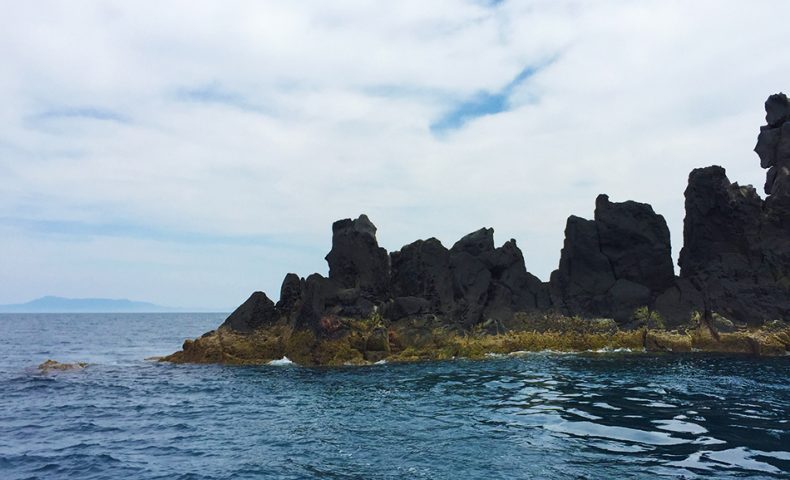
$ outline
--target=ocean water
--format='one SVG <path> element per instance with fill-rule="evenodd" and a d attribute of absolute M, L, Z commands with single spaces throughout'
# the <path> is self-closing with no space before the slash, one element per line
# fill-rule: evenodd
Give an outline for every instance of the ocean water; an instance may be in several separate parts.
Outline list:
<path fill-rule="evenodd" d="M 545 353 L 494 358 L 483 360 L 336 368 L 305 368 L 283 363 L 258 367 L 168 365 L 144 359 L 176 351 L 185 338 L 197 336 L 221 323 L 223 314 L 0 315 L 0 479 L 173 479 L 314 478 L 331 479 L 656 478 L 790 478 L 790 358 L 759 359 L 703 355 L 676 356 L 619 353 L 566 355 Z M 35 366 L 47 359 L 91 362 L 85 370 L 42 374 Z"/>

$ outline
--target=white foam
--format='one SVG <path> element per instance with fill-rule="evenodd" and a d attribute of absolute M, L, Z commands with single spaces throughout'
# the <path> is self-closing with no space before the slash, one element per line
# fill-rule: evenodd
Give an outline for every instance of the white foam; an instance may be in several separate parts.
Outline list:
<path fill-rule="evenodd" d="M 289 358 L 285 356 L 282 358 L 277 360 L 273 360 L 268 363 L 268 365 L 277 366 L 287 366 L 292 365 L 295 363 L 289 359 Z"/>

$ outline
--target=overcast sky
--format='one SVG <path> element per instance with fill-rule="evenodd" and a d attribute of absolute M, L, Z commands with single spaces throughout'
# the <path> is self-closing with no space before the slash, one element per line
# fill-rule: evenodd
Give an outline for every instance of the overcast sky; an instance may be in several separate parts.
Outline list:
<path fill-rule="evenodd" d="M 497 245 L 514 237 L 525 254 L 528 270 L 545 280 L 557 265 L 568 215 L 592 218 L 596 194 L 608 193 L 613 201 L 635 200 L 649 203 L 669 221 L 675 259 L 682 244 L 683 192 L 690 169 L 718 163 L 727 169 L 730 180 L 762 186 L 764 174 L 752 149 L 764 119 L 763 102 L 769 94 L 790 88 L 789 1 L 376 1 L 174 1 L 37 2 L 6 2 L 0 29 L 0 303 L 17 303 L 43 295 L 78 297 L 124 297 L 174 306 L 233 307 L 260 288 L 276 299 L 285 273 L 325 273 L 333 220 L 367 214 L 378 227 L 379 244 L 391 251 L 419 238 L 437 237 L 448 247 L 463 235 L 486 225 L 494 228 Z"/>

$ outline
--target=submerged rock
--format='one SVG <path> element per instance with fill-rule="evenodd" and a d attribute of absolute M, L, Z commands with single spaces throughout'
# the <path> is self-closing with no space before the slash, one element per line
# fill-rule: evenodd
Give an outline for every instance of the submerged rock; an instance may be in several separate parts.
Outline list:
<path fill-rule="evenodd" d="M 83 362 L 69 363 L 61 363 L 51 359 L 49 359 L 37 366 L 38 370 L 44 373 L 52 371 L 64 371 L 79 370 L 83 369 L 88 366 L 88 363 Z"/>

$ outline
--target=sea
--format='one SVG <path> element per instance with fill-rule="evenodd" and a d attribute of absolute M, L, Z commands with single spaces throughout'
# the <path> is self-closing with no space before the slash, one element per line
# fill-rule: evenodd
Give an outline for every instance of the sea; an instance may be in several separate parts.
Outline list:
<path fill-rule="evenodd" d="M 149 359 L 178 350 L 184 339 L 199 336 L 222 322 L 226 314 L 177 314 L 0 314 L 0 479 L 495 479 L 790 478 L 790 357 L 758 358 L 701 354 L 652 355 L 641 352 L 529 353 L 470 360 L 307 369 L 283 359 L 265 366 L 173 365 Z M 36 366 L 46 360 L 90 363 L 84 370 L 41 373 Z"/>

